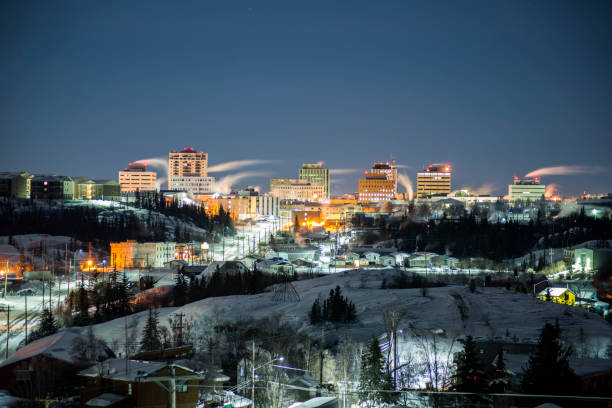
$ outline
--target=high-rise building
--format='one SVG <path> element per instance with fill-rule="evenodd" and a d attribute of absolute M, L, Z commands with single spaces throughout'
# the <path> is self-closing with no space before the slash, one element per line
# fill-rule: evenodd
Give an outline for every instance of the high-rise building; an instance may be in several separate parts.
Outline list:
<path fill-rule="evenodd" d="M 366 172 L 365 179 L 360 179 L 358 182 L 358 202 L 365 202 L 384 201 L 393 200 L 395 197 L 394 181 L 388 178 L 385 174 Z"/>
<path fill-rule="evenodd" d="M 330 194 L 329 187 L 329 169 L 323 167 L 321 163 L 315 164 L 303 164 L 301 169 L 299 171 L 299 179 L 304 180 L 314 185 L 320 185 L 324 187 L 324 198 L 329 198 Z"/>
<path fill-rule="evenodd" d="M 358 202 L 384 201 L 393 200 L 397 194 L 397 169 L 393 164 L 385 163 L 374 163 L 370 171 L 365 171 L 365 178 L 358 181 Z"/>
<path fill-rule="evenodd" d="M 204 152 L 198 152 L 192 148 L 186 148 L 179 152 L 173 151 L 169 153 L 169 163 L 168 174 L 170 178 L 181 176 L 193 176 L 206 177 L 208 169 L 208 155 Z"/>
<path fill-rule="evenodd" d="M 535 201 L 540 199 L 545 196 L 546 189 L 546 185 L 540 183 L 539 177 L 519 179 L 518 177 L 514 177 L 514 183 L 508 186 L 509 201 L 524 200 L 528 200 Z"/>
<path fill-rule="evenodd" d="M 139 163 L 130 163 L 128 168 L 118 172 L 118 180 L 122 193 L 132 193 L 138 191 L 156 191 L 157 174 L 153 171 L 147 171 L 146 165 Z"/>
<path fill-rule="evenodd" d="M 198 152 L 192 148 L 186 148 L 181 151 L 173 151 L 169 153 L 168 182 L 168 186 L 169 190 L 175 190 L 191 192 L 196 195 L 201 194 L 209 194 L 213 192 L 215 177 L 208 177 L 208 155 L 204 152 Z"/>
<path fill-rule="evenodd" d="M 397 193 L 397 181 L 398 183 L 397 168 L 393 164 L 393 159 L 391 164 L 387 163 L 374 163 L 370 172 L 370 174 L 380 174 L 385 176 L 389 180 L 393 181 L 393 189 L 394 197 Z"/>
<path fill-rule="evenodd" d="M 322 185 L 312 184 L 305 180 L 289 178 L 272 178 L 270 181 L 270 195 L 282 199 L 286 199 L 302 201 L 317 201 L 324 198 L 324 188 Z"/>
<path fill-rule="evenodd" d="M 432 164 L 422 171 L 417 173 L 417 198 L 427 198 L 428 196 L 450 194 L 451 190 L 451 178 L 452 174 L 450 165 L 446 164 Z"/>

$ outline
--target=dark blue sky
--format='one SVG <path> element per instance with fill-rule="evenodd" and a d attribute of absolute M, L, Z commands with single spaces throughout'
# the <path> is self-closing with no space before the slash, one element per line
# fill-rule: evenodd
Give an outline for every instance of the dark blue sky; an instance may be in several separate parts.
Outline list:
<path fill-rule="evenodd" d="M 608 169 L 595 174 L 543 177 L 545 183 L 558 183 L 565 194 L 612 191 L 612 1 L 472 1 L 229 2 L 19 1 L 0 3 L 0 169 L 112 178 L 131 161 L 151 157 L 166 157 L 169 150 L 190 146 L 209 152 L 211 164 L 240 159 L 264 159 L 281 161 L 252 168 L 276 176 L 295 176 L 302 162 L 324 161 L 328 167 L 364 169 L 393 155 L 415 181 L 415 170 L 430 162 L 451 162 L 454 167 L 453 187 L 495 185 L 495 192 L 505 192 L 514 175 L 522 175 L 539 167 L 564 165 L 603 166 Z M 333 192 L 355 192 L 360 173 L 337 175 Z M 267 189 L 267 177 L 244 180 Z"/>

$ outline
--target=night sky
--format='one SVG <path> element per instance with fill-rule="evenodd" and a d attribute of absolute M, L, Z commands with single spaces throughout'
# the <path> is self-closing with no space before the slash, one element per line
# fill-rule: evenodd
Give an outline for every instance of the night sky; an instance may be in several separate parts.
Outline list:
<path fill-rule="evenodd" d="M 132 160 L 168 156 L 168 151 L 191 147 L 210 153 L 210 164 L 249 159 L 278 161 L 241 169 L 268 175 L 240 181 L 268 188 L 268 176 L 295 177 L 302 162 L 324 162 L 331 169 L 358 169 L 332 177 L 332 193 L 357 191 L 357 179 L 373 161 L 387 161 L 391 153 L 415 182 L 415 172 L 430 162 L 450 162 L 454 167 L 453 187 L 492 185 L 494 193 L 505 193 L 512 178 L 545 166 L 576 165 L 593 174 L 542 177 L 545 183 L 557 183 L 563 194 L 612 191 L 612 1 L 375 1 L 319 2 L 151 1 L 14 1 L 0 2 L 0 171 L 20 170 L 111 179 Z"/>

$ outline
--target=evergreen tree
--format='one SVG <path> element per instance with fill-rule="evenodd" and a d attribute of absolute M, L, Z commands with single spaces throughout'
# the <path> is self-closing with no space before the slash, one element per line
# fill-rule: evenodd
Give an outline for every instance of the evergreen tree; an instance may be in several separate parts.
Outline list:
<path fill-rule="evenodd" d="M 28 337 L 28 343 L 50 335 L 55 334 L 58 330 L 58 324 L 54 317 L 52 313 L 49 309 L 44 309 L 41 316 L 41 320 L 40 325 L 37 330 L 34 330 Z"/>
<path fill-rule="evenodd" d="M 187 284 L 183 275 L 179 273 L 176 278 L 176 281 L 174 289 L 174 306 L 182 306 L 186 304 L 187 298 Z"/>
<path fill-rule="evenodd" d="M 160 350 L 162 346 L 161 335 L 160 331 L 158 327 L 158 313 L 153 311 L 152 309 L 149 309 L 149 315 L 144 329 L 142 335 L 140 346 L 140 351 L 151 351 Z"/>
<path fill-rule="evenodd" d="M 472 336 L 468 336 L 460 341 L 464 346 L 463 350 L 456 355 L 456 365 L 457 367 L 455 377 L 455 390 L 462 392 L 473 392 L 477 393 L 482 392 L 486 389 L 486 384 L 484 372 L 484 366 L 476 349 Z"/>
<path fill-rule="evenodd" d="M 494 371 L 491 379 L 489 382 L 489 391 L 495 393 L 503 393 L 508 389 L 510 381 L 510 373 L 506 369 L 504 358 L 503 349 L 500 348 L 495 361 Z"/>
<path fill-rule="evenodd" d="M 530 357 L 527 368 L 524 373 L 522 381 L 523 390 L 527 393 L 550 395 L 557 394 L 563 394 L 570 395 L 576 392 L 577 388 L 577 377 L 569 365 L 569 358 L 573 351 L 571 346 L 564 346 L 561 341 L 559 327 L 546 323 L 542 330 L 536 351 Z"/>
<path fill-rule="evenodd" d="M 321 320 L 321 311 L 320 302 L 318 298 L 314 300 L 310 314 L 309 315 L 309 316 L 311 324 L 318 324 Z"/>
<path fill-rule="evenodd" d="M 369 406 L 377 406 L 383 403 L 392 403 L 397 399 L 397 395 L 393 392 L 394 390 L 391 376 L 385 366 L 385 360 L 380 348 L 379 340 L 375 336 L 370 342 L 368 346 L 367 355 L 363 356 L 361 364 L 361 369 L 359 383 L 359 401 L 365 403 Z"/>

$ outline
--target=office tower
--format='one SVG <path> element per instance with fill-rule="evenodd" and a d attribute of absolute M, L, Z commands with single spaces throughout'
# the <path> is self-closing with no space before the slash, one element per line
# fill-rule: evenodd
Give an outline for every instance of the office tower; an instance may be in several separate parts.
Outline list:
<path fill-rule="evenodd" d="M 319 185 L 324 187 L 324 194 L 323 198 L 329 198 L 330 194 L 329 187 L 329 169 L 323 168 L 321 162 L 316 164 L 303 164 L 301 169 L 299 171 L 299 179 L 304 180 L 314 185 Z"/>
<path fill-rule="evenodd" d="M 535 201 L 540 199 L 545 196 L 546 185 L 540 183 L 539 177 L 519 179 L 518 177 L 514 177 L 514 183 L 508 186 L 509 201 L 524 200 L 528 200 Z"/>
<path fill-rule="evenodd" d="M 157 174 L 153 171 L 147 171 L 146 165 L 139 163 L 130 163 L 128 168 L 118 172 L 118 181 L 121 188 L 121 193 L 130 193 L 138 191 L 156 191 Z"/>
<path fill-rule="evenodd" d="M 425 198 L 436 195 L 445 195 L 451 193 L 451 178 L 452 174 L 450 165 L 446 164 L 432 164 L 422 171 L 417 173 L 417 198 Z"/>

